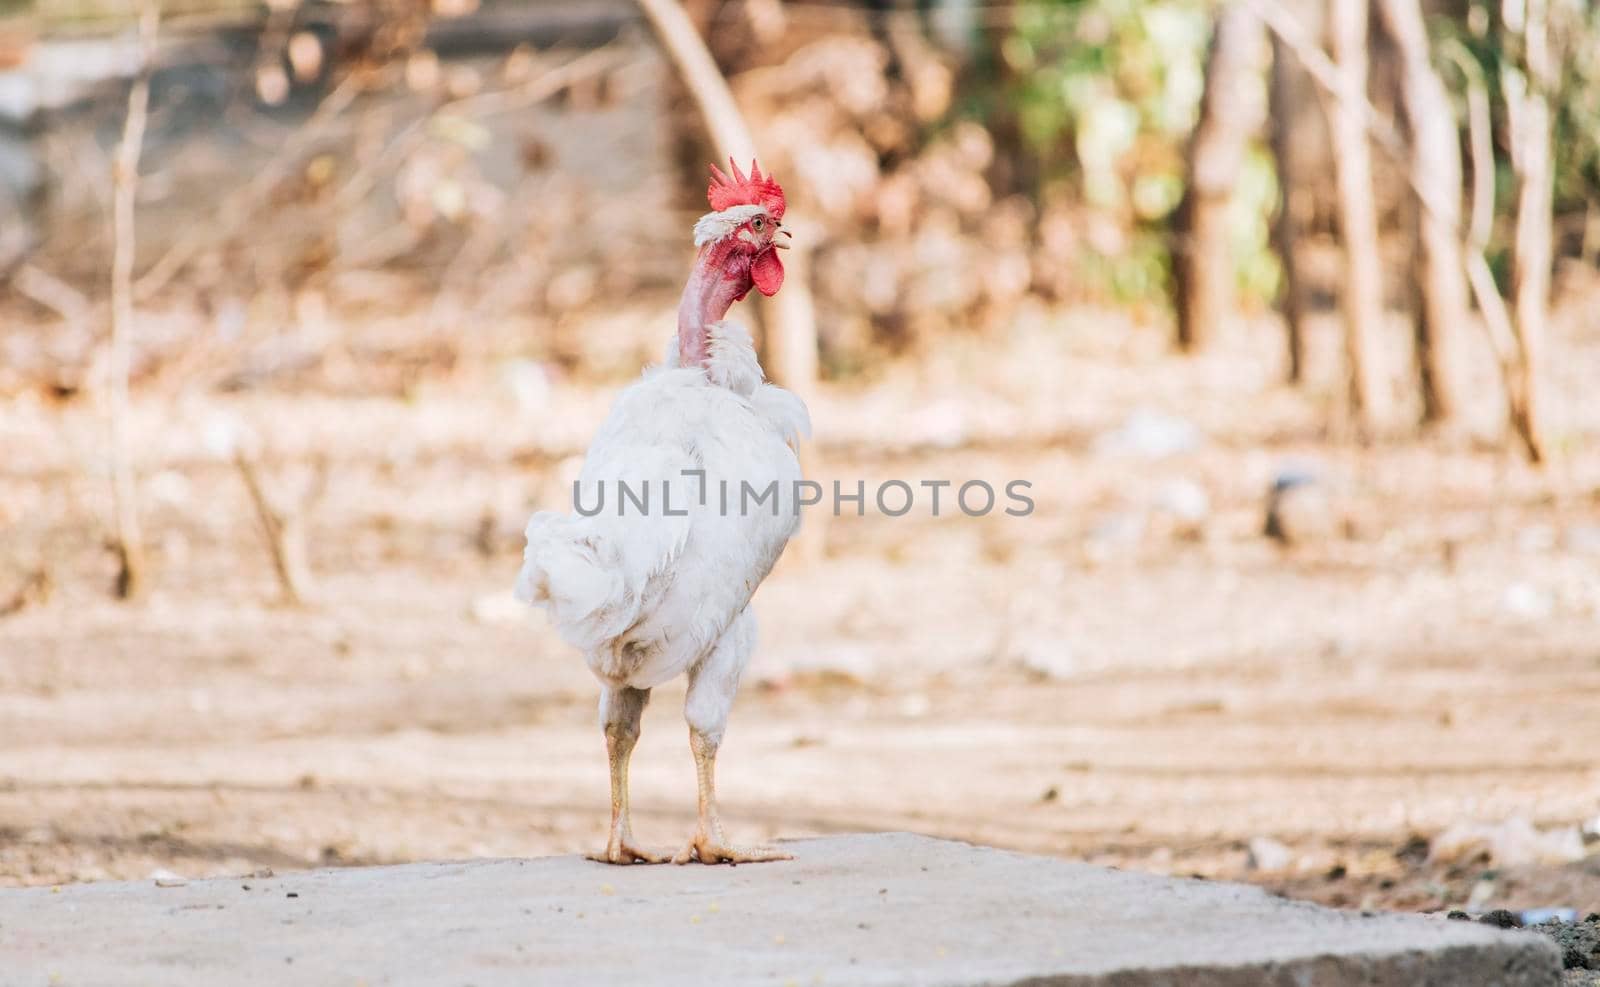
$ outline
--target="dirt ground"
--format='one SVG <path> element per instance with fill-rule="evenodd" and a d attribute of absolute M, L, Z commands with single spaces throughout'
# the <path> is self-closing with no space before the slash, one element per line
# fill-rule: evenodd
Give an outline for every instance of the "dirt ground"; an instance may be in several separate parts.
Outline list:
<path fill-rule="evenodd" d="M 1029 517 L 847 516 L 814 526 L 756 597 L 763 633 L 718 766 L 727 822 L 738 840 L 897 828 L 1159 872 L 1241 878 L 1326 903 L 1416 909 L 1564 906 L 1600 910 L 1600 857 L 1561 863 L 1429 858 L 1428 841 L 1457 824 L 1524 818 L 1542 830 L 1572 829 L 1600 814 L 1600 435 L 1590 392 L 1600 368 L 1600 337 L 1567 324 L 1556 369 L 1562 462 L 1541 474 L 1471 434 L 1362 443 L 1320 425 L 1339 388 L 1327 379 L 1298 394 L 1277 383 L 1278 354 L 1259 325 L 1199 360 L 1170 355 L 1159 332 L 1089 316 L 1036 318 L 1005 340 L 975 339 L 817 395 L 814 475 L 825 480 L 1029 479 L 1038 509 Z M 0 620 L 0 885 L 34 885 L 176 872 L 188 876 L 460 857 L 568 853 L 602 846 L 608 800 L 594 684 L 579 659 L 508 599 L 528 509 L 561 504 L 580 449 L 615 391 L 480 360 L 391 395 L 310 384 L 228 393 L 200 384 L 137 394 L 138 457 L 156 585 L 139 606 L 112 601 L 101 417 L 92 402 L 17 395 L 0 412 L 0 604 L 15 611 Z M 307 608 L 282 607 L 240 478 L 216 450 L 227 431 L 259 435 L 271 475 L 286 489 L 326 460 L 325 490 L 308 519 L 317 597 Z M 636 834 L 649 844 L 679 844 L 693 827 L 694 785 L 676 685 L 658 690 L 633 767 Z M 1287 548 L 1261 535 L 1268 488 L 1287 469 L 1316 475 L 1304 542 Z M 1274 861 L 1249 850 L 1262 837 L 1288 849 Z"/>

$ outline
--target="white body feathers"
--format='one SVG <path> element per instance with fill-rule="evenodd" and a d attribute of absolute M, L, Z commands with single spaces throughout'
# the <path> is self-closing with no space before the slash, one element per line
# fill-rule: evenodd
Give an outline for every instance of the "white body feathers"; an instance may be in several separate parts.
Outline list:
<path fill-rule="evenodd" d="M 560 636 L 583 653 L 591 671 L 609 687 L 650 688 L 700 665 L 742 613 L 800 523 L 794 499 L 801 474 L 795 450 L 800 436 L 809 437 L 809 418 L 803 403 L 791 393 L 765 383 L 747 330 L 724 320 L 711 326 L 707 366 L 678 369 L 676 339 L 668 349 L 668 360 L 622 392 L 592 442 L 579 481 L 581 506 L 591 512 L 603 490 L 603 508 L 592 516 L 546 512 L 535 513 L 526 528 L 527 545 L 515 592 L 519 599 L 547 609 Z M 645 509 L 620 497 L 622 485 L 648 501 Z M 753 638 L 732 649 L 747 659 Z M 776 498 L 754 502 L 776 481 Z M 754 630 L 747 620 L 735 632 L 742 638 Z M 738 668 L 727 688 L 736 688 Z"/>

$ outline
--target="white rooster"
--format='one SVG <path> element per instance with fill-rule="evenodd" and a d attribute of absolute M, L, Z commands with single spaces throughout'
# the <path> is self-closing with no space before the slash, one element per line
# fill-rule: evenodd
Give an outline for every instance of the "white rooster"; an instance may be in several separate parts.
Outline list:
<path fill-rule="evenodd" d="M 734 863 L 788 859 L 771 849 L 733 847 L 724 836 L 715 800 L 713 767 L 740 678 L 754 647 L 757 627 L 748 603 L 800 523 L 795 502 L 801 474 L 795 447 L 810 428 L 807 410 L 795 395 L 766 383 L 747 330 L 722 316 L 753 287 L 770 297 L 782 286 L 783 189 L 753 163 L 748 177 L 733 164 L 731 179 L 713 166 L 708 198 L 712 209 L 693 228 L 698 257 L 680 301 L 677 331 L 664 362 L 623 391 L 591 444 L 577 488 L 579 516 L 543 511 L 531 517 L 517 598 L 547 609 L 562 638 L 580 651 L 602 686 L 600 713 L 610 767 L 612 814 L 608 844 L 597 860 L 613 863 L 662 862 L 666 857 L 638 847 L 629 823 L 628 764 L 651 688 L 687 672 L 685 712 L 698 778 L 698 820 L 695 834 L 673 862 Z"/>

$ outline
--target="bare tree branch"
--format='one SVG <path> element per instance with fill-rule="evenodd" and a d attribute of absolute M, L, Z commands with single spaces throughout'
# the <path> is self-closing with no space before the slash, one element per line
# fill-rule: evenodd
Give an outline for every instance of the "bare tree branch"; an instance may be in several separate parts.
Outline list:
<path fill-rule="evenodd" d="M 1548 32 L 1548 0 L 1509 0 L 1501 8 L 1511 32 L 1513 8 L 1521 8 L 1522 70 L 1502 73 L 1510 127 L 1511 160 L 1516 182 L 1511 301 L 1521 357 L 1517 389 L 1513 394 L 1513 423 L 1535 464 L 1548 458 L 1543 433 L 1542 382 L 1545 338 L 1553 259 L 1552 215 L 1554 176 L 1552 157 L 1552 127 L 1548 96 L 1554 77 Z"/>
<path fill-rule="evenodd" d="M 235 453 L 234 461 L 248 492 L 273 562 L 274 572 L 286 602 L 294 606 L 303 605 L 312 598 L 313 586 L 306 550 L 305 527 L 309 513 L 325 487 L 327 463 L 318 461 L 310 486 L 304 493 L 298 506 L 292 509 L 281 505 L 268 493 L 256 461 L 242 446 Z"/>
<path fill-rule="evenodd" d="M 1519 350 L 1510 315 L 1488 264 L 1485 252 L 1492 230 L 1495 201 L 1495 165 L 1493 156 L 1491 109 L 1486 83 L 1478 66 L 1465 51 L 1446 48 L 1447 53 L 1460 67 L 1466 80 L 1468 142 L 1473 174 L 1472 202 L 1464 254 L 1466 275 L 1481 313 L 1486 333 L 1500 369 L 1508 400 L 1512 402 L 1517 389 Z"/>
<path fill-rule="evenodd" d="M 441 115 L 456 115 L 476 118 L 525 109 L 559 93 L 575 83 L 614 69 L 629 61 L 624 54 L 611 45 L 593 50 L 547 70 L 514 89 L 465 96 L 446 103 L 432 113 L 416 119 L 393 137 L 381 155 L 355 172 L 334 197 L 331 208 L 336 211 L 347 208 L 370 192 L 378 177 L 390 165 L 404 159 L 421 141 L 430 122 Z"/>
<path fill-rule="evenodd" d="M 1433 68 L 1428 37 L 1419 0 L 1376 0 L 1380 24 L 1399 52 L 1400 106 L 1408 137 L 1410 187 L 1440 189 L 1429 208 L 1415 192 L 1414 231 L 1418 247 L 1413 256 L 1418 376 L 1425 422 L 1445 422 L 1455 417 L 1459 402 L 1459 333 L 1467 313 L 1467 293 L 1460 235 L 1460 207 L 1461 167 L 1458 132 L 1444 85 Z"/>
<path fill-rule="evenodd" d="M 1370 429 L 1385 421 L 1384 375 L 1378 366 L 1384 309 L 1377 217 L 1373 186 L 1366 93 L 1368 73 L 1368 0 L 1330 0 L 1329 33 L 1337 84 L 1328 111 L 1331 130 L 1341 239 L 1345 261 L 1345 278 L 1341 297 L 1352 402 L 1359 420 Z"/>
<path fill-rule="evenodd" d="M 68 324 L 77 325 L 88 319 L 92 313 L 92 305 L 85 295 L 73 286 L 31 263 L 23 263 L 10 283 L 19 292 L 33 301 L 55 312 Z"/>
<path fill-rule="evenodd" d="M 1279 257 L 1283 277 L 1282 302 L 1287 340 L 1287 379 L 1295 385 L 1303 381 L 1305 373 L 1305 331 L 1309 304 L 1307 282 L 1299 246 L 1309 216 L 1313 208 L 1311 183 L 1306 179 L 1310 154 L 1297 137 L 1296 121 L 1299 114 L 1298 83 L 1292 71 L 1289 46 L 1278 34 L 1272 33 L 1272 63 L 1269 96 L 1270 141 L 1279 184 L 1280 204 L 1273 225 L 1272 238 Z"/>
<path fill-rule="evenodd" d="M 1338 69 L 1326 53 L 1311 40 L 1298 20 L 1276 0 L 1240 0 L 1257 14 L 1276 38 L 1291 52 L 1323 93 L 1335 101 L 1353 102 L 1355 115 L 1363 121 L 1368 135 L 1385 154 L 1398 165 L 1404 166 L 1408 159 L 1406 142 L 1385 117 L 1366 99 L 1365 90 L 1347 95 L 1338 77 Z M 1406 180 L 1425 208 L 1436 215 L 1442 212 L 1436 203 L 1441 192 L 1430 182 L 1418 183 L 1407 168 Z"/>
<path fill-rule="evenodd" d="M 255 212 L 268 193 L 281 181 L 302 151 L 323 135 L 327 128 L 353 101 L 360 88 L 355 74 L 351 74 L 324 99 L 309 119 L 285 140 L 278 152 L 256 172 L 252 180 L 230 195 L 222 204 L 215 223 L 193 225 L 185 236 L 176 241 L 137 281 L 134 289 L 137 300 L 148 300 L 161 290 L 201 251 L 234 235 Z"/>
<path fill-rule="evenodd" d="M 130 91 L 124 128 L 113 165 L 113 211 L 114 245 L 110 290 L 112 300 L 109 372 L 109 408 L 115 532 L 114 545 L 120 564 L 117 592 L 124 600 L 139 597 L 145 588 L 145 555 L 136 501 L 136 484 L 130 446 L 129 371 L 135 314 L 132 275 L 136 245 L 135 214 L 139 164 L 148 115 L 149 75 L 159 21 L 159 9 L 153 0 L 145 0 L 139 22 L 140 66 Z"/>

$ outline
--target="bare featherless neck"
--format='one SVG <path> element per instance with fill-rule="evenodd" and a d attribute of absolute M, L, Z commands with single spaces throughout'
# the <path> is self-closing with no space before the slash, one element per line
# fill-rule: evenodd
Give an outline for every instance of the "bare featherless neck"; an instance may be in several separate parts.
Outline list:
<path fill-rule="evenodd" d="M 704 366 L 709 355 L 709 328 L 724 317 L 732 304 L 745 296 L 753 285 L 749 259 L 736 248 L 733 236 L 702 245 L 695 266 L 684 288 L 678 311 L 679 367 Z"/>
<path fill-rule="evenodd" d="M 763 175 L 754 160 L 747 176 L 730 158 L 731 176 L 712 165 L 706 200 L 713 211 L 700 218 L 695 227 L 695 241 L 700 247 L 695 266 L 683 291 L 678 314 L 679 367 L 707 366 L 711 326 L 723 319 L 730 307 L 755 287 L 770 296 L 782 286 L 783 268 L 776 251 L 784 245 L 772 242 L 786 207 L 782 187 L 769 175 Z"/>

